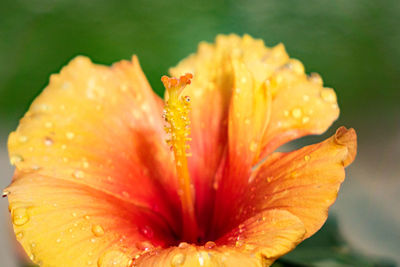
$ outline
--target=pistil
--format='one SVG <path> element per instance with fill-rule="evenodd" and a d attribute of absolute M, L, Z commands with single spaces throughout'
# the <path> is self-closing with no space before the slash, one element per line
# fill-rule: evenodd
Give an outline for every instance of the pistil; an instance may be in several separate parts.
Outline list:
<path fill-rule="evenodd" d="M 194 193 L 192 189 L 193 187 L 189 172 L 187 158 L 189 155 L 188 151 L 190 147 L 188 143 L 191 140 L 190 135 L 190 122 L 189 118 L 190 102 L 190 98 L 182 94 L 185 87 L 191 83 L 192 74 L 185 74 L 179 78 L 163 76 L 161 79 L 167 91 L 165 107 L 163 116 L 167 124 L 165 130 L 169 136 L 167 142 L 170 146 L 174 154 L 179 186 L 179 194 L 181 203 L 182 215 L 182 234 L 183 234 L 182 238 L 186 241 L 193 242 L 197 242 L 197 224 L 194 207 Z"/>

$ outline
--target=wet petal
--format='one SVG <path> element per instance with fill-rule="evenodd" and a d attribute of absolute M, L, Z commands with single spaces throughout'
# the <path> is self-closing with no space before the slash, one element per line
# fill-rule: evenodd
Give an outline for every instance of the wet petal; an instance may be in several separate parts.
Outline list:
<path fill-rule="evenodd" d="M 112 196 L 128 204 L 153 210 L 161 216 L 178 232 L 179 226 L 179 199 L 176 191 L 175 170 L 172 163 L 170 151 L 165 143 L 162 118 L 162 101 L 152 92 L 135 56 L 131 62 L 125 61 L 117 63 L 110 67 L 92 64 L 86 57 L 77 57 L 61 70 L 60 74 L 52 75 L 48 86 L 33 103 L 15 132 L 11 133 L 8 143 L 11 163 L 16 166 L 18 173 L 13 179 L 12 188 L 16 190 L 23 187 L 30 193 L 24 183 L 29 183 L 30 174 L 52 180 L 55 185 L 64 183 L 87 188 Z M 69 201 L 74 195 L 64 194 L 60 196 Z M 18 198 L 23 197 L 22 193 L 13 197 L 13 202 L 19 202 Z M 42 201 L 50 196 L 43 194 Z M 32 203 L 40 207 L 40 203 Z M 113 208 L 118 210 L 118 205 Z M 34 188 L 40 192 L 40 188 Z"/>
<path fill-rule="evenodd" d="M 272 94 L 271 111 L 271 115 L 267 130 L 264 134 L 261 145 L 263 150 L 261 157 L 262 158 L 274 151 L 278 147 L 290 141 L 306 135 L 315 134 L 321 134 L 326 131 L 339 114 L 339 110 L 336 99 L 336 95 L 333 89 L 323 87 L 321 78 L 318 74 L 314 74 L 307 76 L 304 72 L 304 68 L 300 61 L 292 59 L 282 67 L 275 72 L 267 81 Z"/>
<path fill-rule="evenodd" d="M 173 242 L 173 237 L 166 221 L 160 216 L 146 207 L 140 207 L 112 195 L 107 194 L 82 184 L 78 184 L 71 181 L 42 176 L 35 173 L 29 174 L 18 172 L 12 185 L 8 188 L 9 192 L 10 210 L 12 217 L 14 229 L 17 238 L 31 259 L 42 266 L 115 266 L 114 262 L 118 262 L 118 266 L 126 266 L 137 255 L 156 246 L 163 246 L 169 242 Z"/>
<path fill-rule="evenodd" d="M 157 253 L 150 253 L 139 258 L 137 262 L 138 266 L 241 266 L 269 266 L 278 257 L 290 251 L 301 241 L 305 232 L 303 223 L 295 216 L 286 211 L 276 210 L 270 210 L 259 214 L 247 220 L 215 242 L 207 242 L 204 246 L 182 245 L 158 251 Z"/>
<path fill-rule="evenodd" d="M 304 223 L 306 230 L 305 239 L 315 233 L 323 224 L 327 217 L 329 208 L 335 201 L 341 184 L 345 177 L 344 167 L 353 162 L 356 152 L 356 135 L 354 130 L 342 127 L 337 130 L 335 135 L 323 142 L 305 147 L 296 151 L 285 153 L 274 153 L 266 160 L 255 174 L 254 180 L 249 183 L 241 200 L 236 208 L 236 219 L 240 221 L 247 217 L 267 210 L 276 209 L 286 210 L 296 216 Z"/>
<path fill-rule="evenodd" d="M 231 202 L 226 200 L 227 192 L 234 188 L 240 191 L 251 171 L 251 167 L 284 143 L 308 134 L 319 134 L 324 132 L 338 116 L 339 111 L 334 90 L 322 87 L 322 79 L 316 74 L 309 76 L 305 74 L 303 65 L 297 60 L 289 58 L 282 43 L 270 49 L 260 40 L 254 39 L 247 35 L 240 37 L 236 35 L 220 36 L 216 38 L 215 44 L 201 43 L 197 52 L 181 62 L 177 67 L 171 69 L 171 73 L 176 76 L 189 72 L 194 74 L 193 83 L 183 92 L 191 97 L 192 103 L 191 119 L 192 125 L 192 137 L 191 150 L 194 157 L 189 160 L 193 179 L 196 187 L 197 209 L 200 220 L 206 221 L 213 209 L 215 190 L 219 190 L 216 196 L 223 195 L 224 200 L 217 200 L 217 209 L 215 213 L 226 205 L 218 202 Z M 231 192 L 232 199 L 236 198 L 240 192 Z"/>
<path fill-rule="evenodd" d="M 213 210 L 214 187 L 218 187 L 218 182 L 215 177 L 221 164 L 223 156 L 227 149 L 228 139 L 228 116 L 232 93 L 235 88 L 235 81 L 240 81 L 242 77 L 234 75 L 242 66 L 238 64 L 244 64 L 252 76 L 258 77 L 253 83 L 258 86 L 262 86 L 259 81 L 263 81 L 277 67 L 284 64 L 288 58 L 281 45 L 271 49 L 265 47 L 261 40 L 255 40 L 246 35 L 242 38 L 236 35 L 225 36 L 221 35 L 216 38 L 215 44 L 201 43 L 196 53 L 183 60 L 174 68 L 170 70 L 171 74 L 177 77 L 186 73 L 194 73 L 194 78 L 190 86 L 186 87 L 184 94 L 190 96 L 191 102 L 191 133 L 192 140 L 190 144 L 193 157 L 189 158 L 189 163 L 191 171 L 191 176 L 195 183 L 198 215 L 201 225 L 205 225 Z M 264 93 L 258 89 L 257 96 Z M 262 110 L 258 115 L 264 116 Z M 266 54 L 268 57 L 260 61 Z M 250 77 L 249 82 L 254 79 Z M 242 101 L 249 101 L 248 98 Z"/>

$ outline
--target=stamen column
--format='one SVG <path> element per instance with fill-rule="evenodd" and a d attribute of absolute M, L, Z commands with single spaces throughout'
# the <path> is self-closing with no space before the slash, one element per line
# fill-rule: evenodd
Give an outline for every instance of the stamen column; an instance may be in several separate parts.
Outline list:
<path fill-rule="evenodd" d="M 187 142 L 191 140 L 189 136 L 190 134 L 190 121 L 188 116 L 190 107 L 190 98 L 187 96 L 182 96 L 183 89 L 191 82 L 192 74 L 186 74 L 178 79 L 174 77 L 170 78 L 164 75 L 161 79 L 167 91 L 166 102 L 163 117 L 168 124 L 165 128 L 165 131 L 170 135 L 170 139 L 167 141 L 174 153 L 179 186 L 179 190 L 178 192 L 180 196 L 183 220 L 182 224 L 183 228 L 183 239 L 193 242 L 196 242 L 197 236 L 197 224 L 194 207 L 194 197 L 192 189 L 192 183 L 189 172 L 187 160 L 187 150 L 189 146 Z"/>

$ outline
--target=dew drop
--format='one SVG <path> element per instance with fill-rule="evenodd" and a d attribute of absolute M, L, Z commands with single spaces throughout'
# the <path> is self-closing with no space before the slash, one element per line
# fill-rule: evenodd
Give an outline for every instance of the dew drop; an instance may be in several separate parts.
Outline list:
<path fill-rule="evenodd" d="M 56 243 L 61 243 L 61 239 L 59 237 L 56 241 Z"/>
<path fill-rule="evenodd" d="M 154 235 L 154 233 L 151 227 L 146 225 L 144 226 L 143 226 L 140 230 L 142 234 L 149 238 L 152 238 Z"/>
<path fill-rule="evenodd" d="M 251 122 L 251 120 L 249 119 L 245 119 L 245 124 L 249 125 Z"/>
<path fill-rule="evenodd" d="M 311 73 L 309 77 L 308 76 L 308 80 L 312 82 L 322 86 L 323 82 L 321 76 L 319 74 L 315 73 Z"/>
<path fill-rule="evenodd" d="M 127 191 L 123 191 L 122 193 L 123 197 L 128 198 L 130 197 L 130 195 Z"/>
<path fill-rule="evenodd" d="M 242 240 L 238 240 L 235 242 L 235 246 L 238 247 L 239 247 L 243 246 L 244 242 Z"/>
<path fill-rule="evenodd" d="M 311 155 L 306 155 L 305 157 L 304 155 L 304 160 L 307 161 L 309 161 L 311 157 L 309 156 Z"/>
<path fill-rule="evenodd" d="M 82 164 L 84 168 L 89 168 L 90 164 L 88 163 L 90 162 L 84 161 Z"/>
<path fill-rule="evenodd" d="M 24 235 L 22 231 L 17 233 L 16 234 L 17 241 L 18 239 L 19 241 L 22 240 L 23 236 L 24 238 Z"/>
<path fill-rule="evenodd" d="M 104 228 L 103 230 L 102 226 L 98 225 L 93 225 L 92 227 L 92 231 L 95 236 L 99 237 L 104 235 Z"/>
<path fill-rule="evenodd" d="M 255 141 L 252 141 L 250 144 L 250 149 L 249 147 L 250 151 L 255 152 L 257 151 L 258 145 Z"/>
<path fill-rule="evenodd" d="M 102 254 L 99 258 L 97 263 L 98 267 L 110 267 L 108 266 L 128 267 L 131 261 L 130 257 L 126 254 L 121 251 L 117 250 L 109 250 Z"/>
<path fill-rule="evenodd" d="M 310 121 L 310 118 L 306 116 L 302 118 L 302 123 L 305 124 Z"/>
<path fill-rule="evenodd" d="M 334 89 L 326 88 L 321 91 L 321 98 L 325 101 L 329 103 L 335 103 L 336 101 L 336 95 L 334 91 L 332 90 Z"/>
<path fill-rule="evenodd" d="M 205 243 L 204 247 L 207 249 L 211 249 L 215 247 L 216 245 L 216 243 L 212 241 L 209 241 Z"/>
<path fill-rule="evenodd" d="M 288 110 L 284 110 L 283 113 L 285 117 L 288 117 L 289 115 L 289 111 Z"/>
<path fill-rule="evenodd" d="M 73 175 L 74 177 L 79 179 L 84 177 L 84 172 L 80 170 L 75 170 L 73 173 Z"/>
<path fill-rule="evenodd" d="M 26 208 L 17 208 L 14 210 L 12 210 L 12 220 L 15 226 L 21 226 L 25 224 L 29 221 L 29 216 Z"/>
<path fill-rule="evenodd" d="M 139 250 L 148 251 L 153 249 L 154 248 L 153 244 L 152 244 L 148 241 L 142 241 L 144 242 L 140 242 L 136 244 L 136 246 Z"/>
<path fill-rule="evenodd" d="M 51 128 L 53 125 L 53 123 L 51 122 L 46 122 L 45 125 L 46 128 Z"/>
<path fill-rule="evenodd" d="M 72 132 L 67 132 L 66 134 L 66 138 L 70 140 L 72 140 L 75 136 L 76 135 Z"/>
<path fill-rule="evenodd" d="M 180 242 L 178 246 L 180 249 L 185 249 L 189 247 L 189 244 L 186 242 Z"/>
<path fill-rule="evenodd" d="M 22 156 L 20 155 L 12 155 L 10 158 L 10 162 L 12 165 L 16 165 L 18 163 L 23 161 L 24 160 Z"/>
<path fill-rule="evenodd" d="M 53 144 L 53 140 L 49 137 L 45 137 L 44 142 L 45 145 L 47 146 L 51 146 Z"/>
<path fill-rule="evenodd" d="M 23 143 L 27 142 L 28 138 L 29 137 L 23 135 L 18 138 L 19 142 Z"/>
<path fill-rule="evenodd" d="M 171 265 L 175 267 L 176 266 L 180 266 L 184 264 L 186 258 L 185 254 L 179 253 L 175 255 L 174 256 L 171 261 Z"/>
<path fill-rule="evenodd" d="M 291 113 L 294 118 L 300 118 L 302 114 L 302 112 L 300 108 L 296 108 L 292 110 Z"/>

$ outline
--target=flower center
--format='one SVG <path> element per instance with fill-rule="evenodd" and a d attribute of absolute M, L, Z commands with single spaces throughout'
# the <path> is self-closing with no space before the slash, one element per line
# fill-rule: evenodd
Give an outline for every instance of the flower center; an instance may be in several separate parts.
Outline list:
<path fill-rule="evenodd" d="M 190 122 L 189 118 L 190 100 L 189 96 L 183 96 L 182 93 L 186 85 L 190 84 L 193 75 L 188 73 L 179 78 L 163 76 L 161 79 L 167 91 L 165 107 L 163 115 L 164 118 L 167 123 L 165 130 L 169 136 L 167 142 L 170 146 L 174 154 L 177 173 L 179 186 L 179 190 L 178 193 L 180 197 L 182 212 L 182 228 L 183 239 L 193 242 L 196 242 L 197 236 L 197 224 L 194 207 L 194 191 L 188 168 L 187 158 L 189 155 L 188 150 L 190 147 L 188 143 L 191 139 L 189 136 L 190 134 Z"/>

